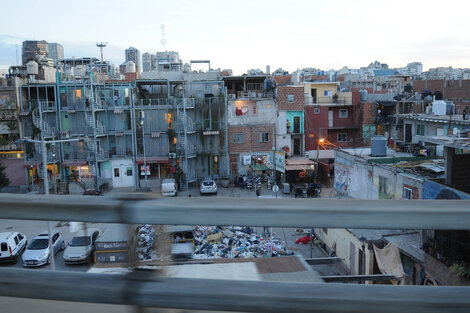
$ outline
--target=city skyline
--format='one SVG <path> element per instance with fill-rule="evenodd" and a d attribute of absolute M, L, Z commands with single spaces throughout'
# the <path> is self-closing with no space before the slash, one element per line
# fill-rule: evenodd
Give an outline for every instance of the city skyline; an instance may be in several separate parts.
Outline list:
<path fill-rule="evenodd" d="M 424 70 L 441 66 L 459 68 L 469 67 L 470 57 L 467 52 L 470 47 L 470 41 L 465 34 L 465 13 L 468 5 L 460 1 L 448 1 L 445 7 L 436 1 L 396 2 L 393 7 L 366 0 L 361 7 L 345 1 L 318 4 L 307 1 L 298 1 L 295 6 L 280 5 L 278 1 L 258 1 L 254 3 L 246 1 L 221 5 L 213 1 L 163 3 L 158 5 L 150 1 L 136 1 L 134 7 L 143 8 L 137 15 L 128 15 L 128 3 L 122 1 L 93 3 L 91 11 L 85 0 L 82 5 L 86 10 L 77 9 L 70 17 L 70 9 L 58 1 L 46 1 L 46 5 L 39 5 L 32 1 L 5 4 L 5 11 L 10 13 L 4 17 L 6 24 L 15 26 L 0 33 L 0 67 L 4 68 L 16 64 L 16 44 L 21 55 L 21 42 L 25 40 L 44 40 L 64 45 L 64 57 L 99 56 L 98 41 L 107 41 L 108 45 L 104 51 L 105 58 L 118 67 L 124 60 L 124 50 L 132 46 L 144 53 L 162 51 L 162 33 L 160 25 L 166 25 L 163 37 L 166 41 L 164 50 L 179 51 L 184 62 L 194 59 L 210 59 L 213 68 L 232 68 L 235 74 L 241 74 L 252 68 L 264 69 L 269 64 L 272 70 L 280 67 L 291 72 L 304 67 L 315 67 L 323 69 L 358 68 L 377 60 L 394 68 L 416 61 L 422 62 Z M 23 20 L 34 20 L 41 16 L 46 17 L 32 29 L 27 23 L 15 24 L 15 17 L 23 14 Z M 434 22 L 438 4 L 440 17 L 452 17 L 452 23 Z M 100 16 L 94 12 L 111 12 Z M 88 21 L 77 26 L 77 20 Z"/>

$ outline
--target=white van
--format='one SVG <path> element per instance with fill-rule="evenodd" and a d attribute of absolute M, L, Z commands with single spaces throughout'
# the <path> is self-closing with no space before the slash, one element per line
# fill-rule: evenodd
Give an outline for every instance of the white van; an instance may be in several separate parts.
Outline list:
<path fill-rule="evenodd" d="M 17 232 L 4 232 L 0 234 L 0 262 L 11 262 L 15 264 L 17 263 L 18 258 L 20 254 L 25 248 L 27 244 L 27 240 L 25 236 L 22 235 Z"/>
<path fill-rule="evenodd" d="M 177 194 L 177 188 L 175 179 L 163 179 L 162 182 L 161 187 L 162 195 L 165 196 L 176 196 Z"/>

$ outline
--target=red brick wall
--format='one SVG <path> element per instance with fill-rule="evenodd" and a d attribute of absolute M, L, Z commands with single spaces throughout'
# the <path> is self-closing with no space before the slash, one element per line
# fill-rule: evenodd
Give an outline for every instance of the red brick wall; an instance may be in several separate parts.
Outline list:
<path fill-rule="evenodd" d="M 312 106 L 308 105 L 310 106 L 305 106 L 305 150 L 317 150 L 317 145 L 319 137 L 323 137 L 327 134 L 328 122 L 328 107 L 322 106 Z M 315 114 L 314 111 L 315 108 L 321 109 L 319 114 Z M 320 128 L 323 130 L 319 133 Z"/>
<path fill-rule="evenodd" d="M 419 191 L 418 188 L 405 184 L 403 184 L 403 187 L 407 188 L 412 190 L 412 199 L 415 200 L 420 199 Z"/>
<path fill-rule="evenodd" d="M 358 146 L 361 141 L 357 134 L 359 134 L 358 127 L 361 125 L 360 118 L 359 106 L 338 107 L 330 106 L 305 106 L 305 150 L 317 150 L 318 144 L 318 139 L 322 137 L 326 138 L 332 143 L 341 147 L 349 147 Z M 329 129 L 328 118 L 328 110 L 333 110 L 333 127 L 349 127 L 345 129 Z M 348 143 L 337 143 L 337 133 L 347 133 L 348 139 Z M 348 118 L 339 118 L 339 109 L 348 109 Z M 321 113 L 317 114 L 314 113 L 314 108 L 319 108 Z"/>
<path fill-rule="evenodd" d="M 278 110 L 283 111 L 303 111 L 304 99 L 304 86 L 280 86 L 277 88 L 278 92 Z M 288 100 L 288 95 L 294 95 L 294 102 L 289 104 Z"/>
<path fill-rule="evenodd" d="M 229 126 L 229 153 L 246 152 L 254 152 L 271 151 L 273 144 L 273 139 L 272 137 L 274 129 L 274 125 L 270 124 L 266 125 L 246 126 Z M 244 133 L 244 143 L 233 143 L 233 133 Z M 259 142 L 259 133 L 264 132 L 269 133 L 269 138 L 268 142 Z"/>
<path fill-rule="evenodd" d="M 355 129 L 329 129 L 328 132 L 327 138 L 329 142 L 339 147 L 344 148 L 349 148 L 358 147 L 361 141 L 360 140 L 357 135 L 359 131 Z M 339 133 L 346 133 L 347 137 L 347 141 L 345 142 L 339 142 L 337 141 L 337 137 Z"/>
<path fill-rule="evenodd" d="M 273 78 L 277 85 L 281 86 L 282 85 L 287 85 L 292 84 L 292 75 L 288 74 L 290 75 L 274 76 L 273 77 Z"/>
<path fill-rule="evenodd" d="M 361 125 L 370 125 L 375 123 L 377 111 L 377 104 L 374 102 L 365 102 L 361 103 Z"/>
<path fill-rule="evenodd" d="M 356 127 L 357 125 L 356 126 L 354 122 L 353 107 L 351 106 L 349 107 L 328 107 L 330 108 L 328 109 L 333 111 L 333 126 L 336 127 Z M 348 113 L 347 118 L 340 118 L 339 115 L 340 109 L 346 109 Z"/>
<path fill-rule="evenodd" d="M 462 80 L 460 88 L 460 80 L 450 80 L 446 81 L 445 86 L 443 80 L 427 80 L 427 87 L 431 92 L 438 91 L 444 94 L 445 91 L 445 98 L 452 99 L 470 99 L 470 80 Z M 417 80 L 413 82 L 413 90 L 422 93 L 426 88 L 426 80 Z"/>
<path fill-rule="evenodd" d="M 24 164 L 24 160 L 22 159 L 2 159 L 4 160 L 0 160 L 1 164 L 5 167 L 5 173 L 8 178 L 9 178 L 10 182 L 9 186 L 14 186 L 25 185 L 26 183 L 26 178 Z"/>

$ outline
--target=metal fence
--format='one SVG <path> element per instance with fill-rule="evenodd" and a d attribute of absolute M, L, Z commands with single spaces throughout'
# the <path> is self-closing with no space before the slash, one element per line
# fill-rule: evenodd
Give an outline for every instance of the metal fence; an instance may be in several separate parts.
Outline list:
<path fill-rule="evenodd" d="M 153 279 L 150 273 L 134 272 L 126 276 L 94 274 L 1 269 L 0 274 L 0 295 L 4 296 L 99 303 L 135 305 L 139 306 L 207 310 L 266 312 L 466 312 L 470 306 L 470 287 L 439 287 L 303 283 L 287 283 L 165 278 Z M 468 229 L 470 222 L 470 200 L 416 200 L 412 201 L 392 200 L 366 200 L 318 199 L 304 200 L 282 199 L 161 198 L 149 201 L 135 201 L 139 196 L 124 200 L 101 197 L 89 198 L 78 196 L 38 196 L 0 195 L 0 218 L 98 222 L 139 224 L 222 225 L 296 227 L 368 228 L 373 229 Z"/>

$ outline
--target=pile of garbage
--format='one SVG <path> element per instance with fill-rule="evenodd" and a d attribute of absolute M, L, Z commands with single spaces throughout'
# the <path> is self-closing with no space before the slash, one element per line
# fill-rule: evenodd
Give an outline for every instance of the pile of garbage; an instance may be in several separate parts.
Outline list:
<path fill-rule="evenodd" d="M 138 259 L 142 261 L 148 260 L 152 260 L 157 258 L 157 254 L 154 248 L 154 242 L 156 229 L 151 225 L 146 225 L 140 226 L 136 228 L 137 236 L 137 241 L 136 250 Z"/>
<path fill-rule="evenodd" d="M 280 239 L 273 236 L 266 236 L 254 232 L 252 228 L 248 227 L 229 227 L 207 226 L 196 226 L 194 230 L 195 250 L 194 258 L 199 259 L 228 258 L 251 258 L 268 257 L 286 255 L 286 250 L 282 245 Z"/>

